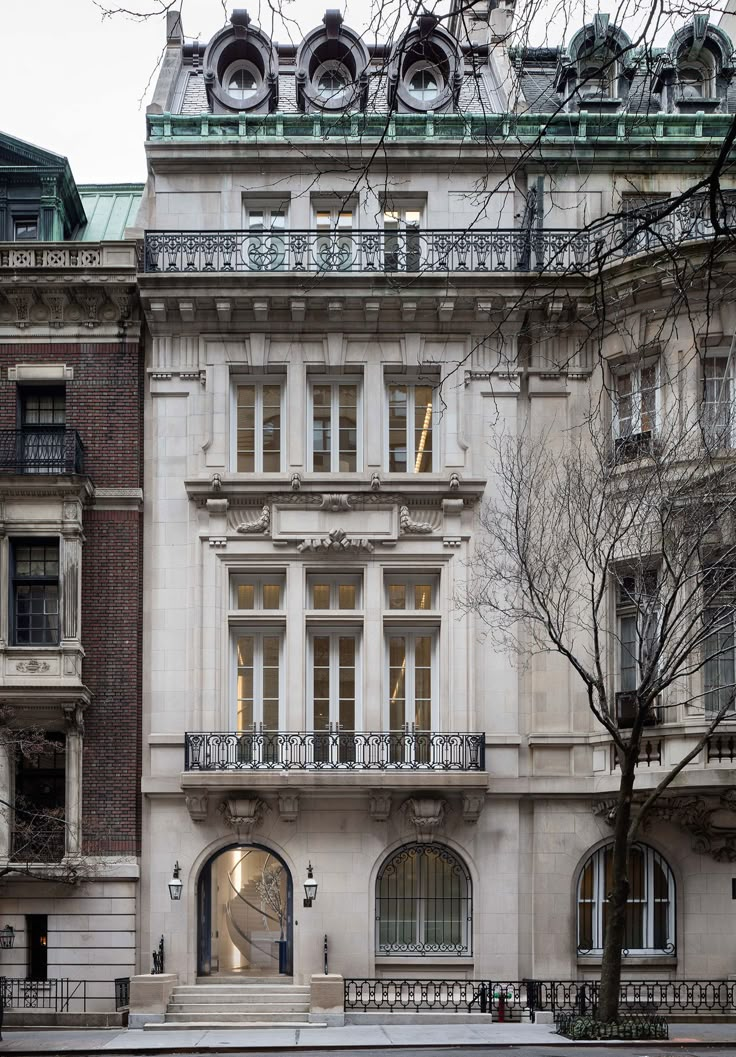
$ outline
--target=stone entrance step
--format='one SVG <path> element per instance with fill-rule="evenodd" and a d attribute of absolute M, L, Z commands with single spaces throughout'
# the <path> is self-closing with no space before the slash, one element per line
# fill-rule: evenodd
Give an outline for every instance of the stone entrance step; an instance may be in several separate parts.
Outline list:
<path fill-rule="evenodd" d="M 145 1024 L 147 1030 L 169 1027 L 284 1027 L 293 1028 L 327 1026 L 322 1022 L 314 1023 L 310 1022 L 310 987 L 272 978 L 245 981 L 235 978 L 224 980 L 219 977 L 215 983 L 210 980 L 204 985 L 175 985 L 170 997 L 163 1024 Z"/>

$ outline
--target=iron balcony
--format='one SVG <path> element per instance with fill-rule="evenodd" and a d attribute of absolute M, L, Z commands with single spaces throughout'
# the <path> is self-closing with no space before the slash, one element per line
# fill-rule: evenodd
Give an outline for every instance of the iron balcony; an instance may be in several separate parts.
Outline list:
<path fill-rule="evenodd" d="M 485 770 L 485 733 L 373 732 L 336 731 L 330 732 L 259 732 L 194 732 L 185 734 L 185 771 L 225 771 L 238 770 L 303 771 L 312 770 L 481 772 Z"/>
<path fill-rule="evenodd" d="M 147 273 L 365 273 L 399 277 L 403 273 L 473 273 L 544 272 L 585 275 L 605 264 L 638 254 L 672 250 L 686 242 L 712 238 L 733 227 L 734 204 L 730 199 L 721 206 L 723 230 L 715 232 L 706 203 L 696 199 L 672 208 L 664 201 L 656 207 L 593 223 L 585 230 L 540 228 L 533 225 L 524 229 L 410 229 L 395 231 L 350 229 L 250 231 L 246 230 L 180 231 L 150 230 L 144 236 L 143 270 Z"/>
<path fill-rule="evenodd" d="M 0 430 L 0 474 L 82 474 L 84 469 L 84 446 L 76 430 L 59 428 L 27 428 L 16 430 Z"/>

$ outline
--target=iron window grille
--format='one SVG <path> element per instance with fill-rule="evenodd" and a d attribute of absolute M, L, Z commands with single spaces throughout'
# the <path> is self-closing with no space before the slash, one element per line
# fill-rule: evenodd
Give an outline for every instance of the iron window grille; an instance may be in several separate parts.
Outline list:
<path fill-rule="evenodd" d="M 55 646 L 60 642 L 59 602 L 59 542 L 54 540 L 17 540 L 12 541 L 12 608 L 13 644 L 19 646 Z"/>
<path fill-rule="evenodd" d="M 630 892 L 627 905 L 624 944 L 624 954 L 644 954 L 671 955 L 675 953 L 675 917 L 676 897 L 674 876 L 665 859 L 649 845 L 637 844 L 631 850 L 629 865 Z M 579 954 L 600 954 L 604 946 L 609 907 L 608 896 L 613 886 L 613 844 L 608 844 L 598 849 L 589 857 L 580 874 L 577 889 L 578 920 L 577 927 L 577 949 Z"/>
<path fill-rule="evenodd" d="M 464 956 L 472 953 L 472 882 L 466 865 L 444 845 L 428 843 L 407 845 L 397 850 L 383 863 L 376 882 L 376 956 Z"/>

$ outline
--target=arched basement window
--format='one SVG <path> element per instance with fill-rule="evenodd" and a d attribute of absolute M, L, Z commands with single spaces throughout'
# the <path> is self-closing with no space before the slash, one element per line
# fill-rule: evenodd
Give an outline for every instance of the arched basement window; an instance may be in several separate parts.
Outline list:
<path fill-rule="evenodd" d="M 378 956 L 460 956 L 472 953 L 472 886 L 469 873 L 464 863 L 446 847 L 436 844 L 413 844 L 401 847 L 384 862 L 378 875 L 376 891 L 376 952 Z"/>
<path fill-rule="evenodd" d="M 672 871 L 662 856 L 648 845 L 636 845 L 632 848 L 629 869 L 630 891 L 627 909 L 624 948 L 624 954 L 646 954 L 671 955 L 675 953 L 675 883 Z M 577 891 L 577 949 L 580 954 L 601 953 L 604 945 L 608 910 L 608 897 L 613 885 L 613 844 L 598 849 L 588 859 L 580 874 Z"/>

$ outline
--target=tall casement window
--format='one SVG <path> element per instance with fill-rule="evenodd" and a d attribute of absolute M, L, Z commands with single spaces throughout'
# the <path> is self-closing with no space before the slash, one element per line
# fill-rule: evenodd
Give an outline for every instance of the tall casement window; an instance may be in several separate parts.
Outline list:
<path fill-rule="evenodd" d="M 657 594 L 658 574 L 656 569 L 647 569 L 619 577 L 617 584 L 616 616 L 618 659 L 616 698 L 618 725 L 623 728 L 632 726 L 636 715 L 637 705 L 637 694 L 643 675 L 650 667 L 656 650 L 659 621 Z M 657 722 L 657 715 L 653 711 L 647 723 Z"/>
<path fill-rule="evenodd" d="M 383 864 L 379 872 L 376 889 L 376 953 L 378 957 L 415 955 L 426 956 L 464 956 L 472 953 L 472 884 L 467 868 L 460 858 L 443 845 L 426 843 L 406 845 L 394 852 Z"/>
<path fill-rule="evenodd" d="M 384 722 L 395 737 L 391 738 L 392 759 L 403 758 L 415 763 L 429 763 L 432 758 L 432 731 L 436 729 L 437 667 L 437 648 L 439 615 L 436 611 L 438 585 L 436 576 L 425 572 L 414 576 L 387 575 L 384 584 L 385 625 L 387 660 L 387 704 L 385 709 Z"/>
<path fill-rule="evenodd" d="M 29 759 L 19 752 L 16 760 L 15 793 L 11 857 L 16 861 L 37 862 L 59 862 L 65 853 L 65 795 L 66 773 L 65 738 L 62 733 L 44 734 L 44 751 Z"/>
<path fill-rule="evenodd" d="M 359 382 L 355 380 L 328 382 L 314 380 L 310 387 L 310 415 L 311 419 L 310 442 L 310 469 L 315 472 L 355 472 L 362 468 L 361 432 L 362 428 Z"/>
<path fill-rule="evenodd" d="M 647 954 L 670 955 L 675 953 L 675 883 L 671 869 L 660 854 L 647 845 L 635 845 L 632 849 L 629 864 L 630 893 L 626 913 L 624 949 L 628 955 Z M 580 875 L 577 892 L 578 917 L 577 932 L 577 949 L 580 954 L 600 954 L 604 946 L 609 908 L 608 898 L 613 882 L 613 845 L 608 845 L 595 851 L 587 861 Z"/>
<path fill-rule="evenodd" d="M 256 472 L 271 473 L 280 472 L 282 464 L 282 413 L 283 387 L 281 382 L 264 381 L 238 385 L 236 389 L 236 471 L 247 473 Z"/>
<path fill-rule="evenodd" d="M 57 645 L 60 640 L 59 601 L 59 540 L 14 539 L 11 543 L 12 607 L 12 624 L 13 644 L 20 646 L 46 646 Z"/>
<path fill-rule="evenodd" d="M 421 237 L 420 233 L 421 217 L 421 210 L 414 208 L 385 210 L 383 218 L 384 226 L 384 266 L 386 271 L 419 271 L 422 265 L 421 256 Z"/>
<path fill-rule="evenodd" d="M 734 446 L 734 430 L 736 426 L 736 417 L 734 410 L 733 362 L 728 355 L 714 356 L 706 357 L 703 366 L 703 394 L 702 421 L 704 438 L 709 447 L 721 448 Z"/>
<path fill-rule="evenodd" d="M 387 453 L 386 468 L 389 472 L 406 473 L 428 473 L 435 470 L 436 457 L 435 452 L 436 441 L 433 416 L 434 406 L 434 388 L 427 384 L 411 384 L 388 380 L 387 385 L 387 401 L 388 405 L 386 449 Z"/>
<path fill-rule="evenodd" d="M 656 430 L 657 411 L 658 370 L 656 361 L 642 363 L 617 370 L 614 375 L 614 425 L 615 453 L 617 461 L 629 461 L 651 451 Z"/>
<path fill-rule="evenodd" d="M 63 472 L 65 468 L 65 445 L 66 397 L 64 388 L 52 388 L 30 387 L 19 390 L 19 404 L 22 452 L 22 468 L 25 473 L 38 473 Z"/>
<path fill-rule="evenodd" d="M 314 241 L 313 256 L 315 265 L 318 269 L 331 270 L 351 270 L 356 257 L 356 246 L 353 235 L 354 219 L 354 207 L 349 203 L 335 203 L 314 210 L 314 219 L 317 237 Z"/>
<path fill-rule="evenodd" d="M 736 711 L 734 700 L 736 693 L 736 669 L 734 649 L 734 622 L 736 618 L 736 570 L 724 567 L 705 569 L 706 592 L 709 603 L 704 613 L 705 627 L 708 633 L 704 645 L 705 660 L 703 671 L 705 716 L 712 717 L 724 709 L 730 712 Z"/>
<path fill-rule="evenodd" d="M 280 634 L 263 631 L 239 635 L 236 641 L 237 663 L 237 731 L 278 731 L 280 727 L 282 638 Z"/>

